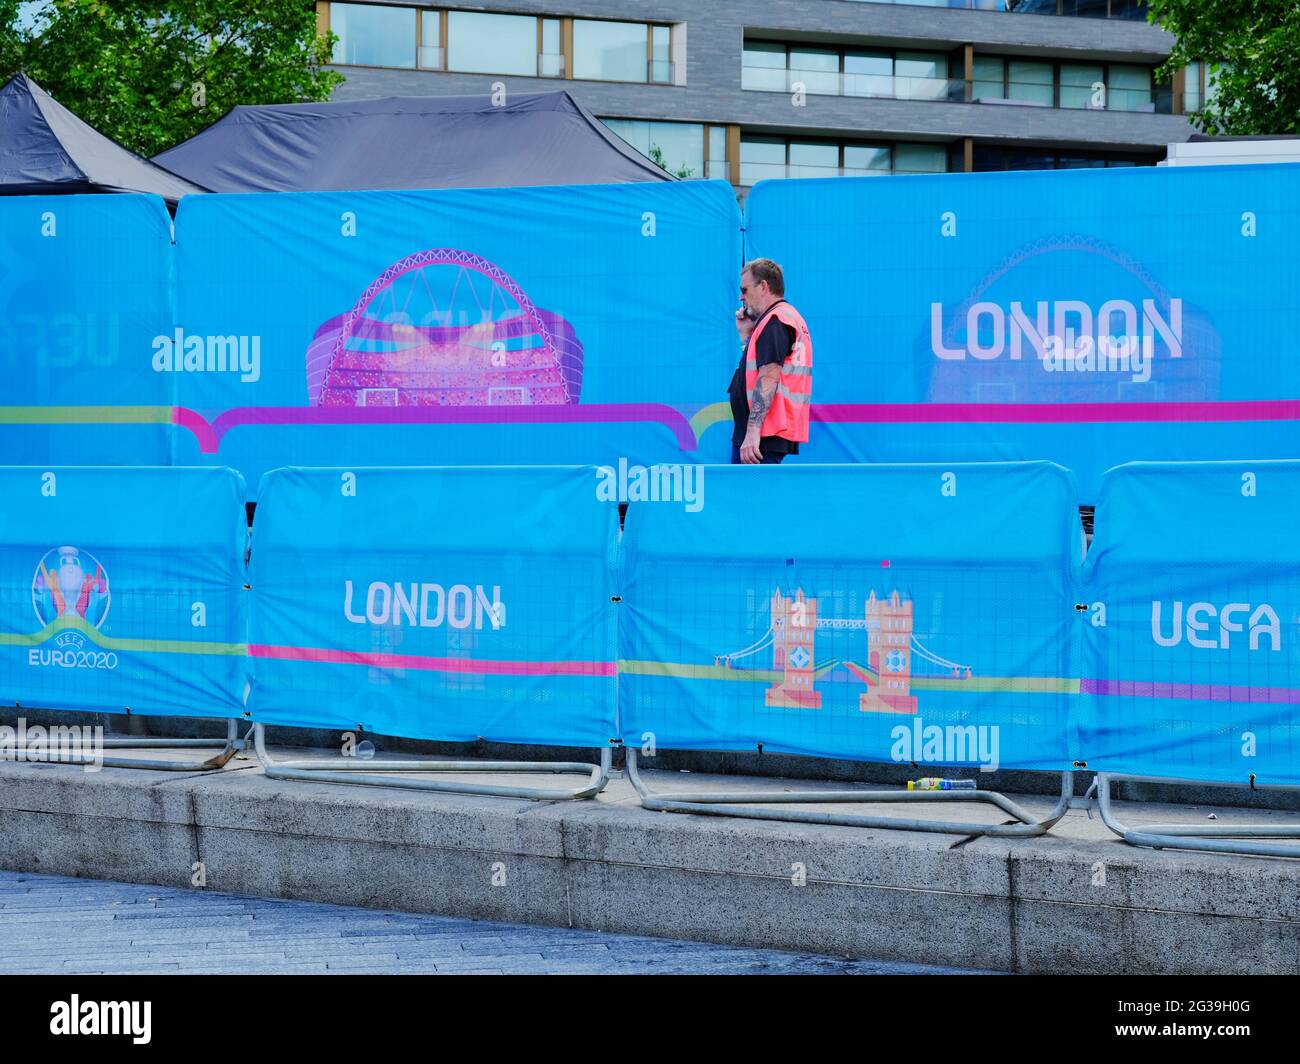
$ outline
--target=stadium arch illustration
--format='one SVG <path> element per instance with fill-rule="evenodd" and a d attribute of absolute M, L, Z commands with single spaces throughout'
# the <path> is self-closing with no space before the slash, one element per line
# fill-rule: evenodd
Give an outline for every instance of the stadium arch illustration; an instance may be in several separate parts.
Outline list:
<path fill-rule="evenodd" d="M 573 328 L 561 315 L 538 308 L 518 283 L 497 264 L 472 252 L 451 248 L 435 248 L 414 253 L 389 266 L 367 286 L 352 308 L 320 325 L 307 348 L 306 370 L 309 401 L 313 406 L 416 407 L 551 406 L 577 405 L 581 394 L 584 350 Z"/>
<path fill-rule="evenodd" d="M 997 358 L 986 361 L 974 358 L 939 362 L 933 356 L 931 326 L 928 319 L 914 341 L 913 357 L 919 385 L 928 403 L 964 403 L 1003 402 L 1028 406 L 1076 402 L 1130 402 L 1140 399 L 1174 402 L 1218 400 L 1220 390 L 1222 342 L 1206 311 L 1183 299 L 1182 304 L 1182 358 L 1153 360 L 1150 388 L 1125 386 L 1123 373 L 1043 373 L 1032 347 L 1025 359 Z M 1080 255 L 1095 263 L 1094 275 L 1103 268 L 1114 268 L 1114 276 L 1130 286 L 1129 295 L 1140 290 L 1151 297 L 1161 313 L 1167 315 L 1173 297 L 1163 283 L 1141 262 L 1114 245 L 1088 234 L 1074 233 L 1041 238 L 1022 245 L 985 273 L 960 303 L 945 308 L 941 335 L 942 343 L 960 348 L 966 340 L 968 313 L 1001 282 L 1013 278 L 1022 267 L 1037 267 L 1043 276 L 1052 276 L 1052 268 L 1044 261 L 1055 255 Z M 1027 304 L 1026 310 L 1032 317 L 1035 307 Z"/>

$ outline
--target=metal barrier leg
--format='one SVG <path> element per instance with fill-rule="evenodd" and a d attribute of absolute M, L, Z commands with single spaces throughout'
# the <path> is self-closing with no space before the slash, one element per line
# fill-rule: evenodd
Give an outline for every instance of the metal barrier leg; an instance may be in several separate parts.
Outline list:
<path fill-rule="evenodd" d="M 1000 837 L 1031 837 L 1045 834 L 1066 814 L 1073 791 L 1073 772 L 1063 772 L 1059 802 L 1045 817 L 1037 818 L 1001 794 L 983 790 L 949 791 L 867 791 L 859 790 L 716 792 L 681 793 L 662 797 L 651 792 L 639 774 L 636 749 L 627 748 L 627 773 L 645 808 L 655 811 L 737 817 L 806 823 Z M 804 811 L 745 808 L 751 804 L 860 803 L 916 803 L 978 802 L 992 805 L 1015 818 L 1018 823 L 993 825 L 952 821 L 912 819 Z"/>
<path fill-rule="evenodd" d="M 232 718 L 227 721 L 227 735 L 225 739 L 204 739 L 200 738 L 180 739 L 157 737 L 113 736 L 101 738 L 103 750 L 201 748 L 219 747 L 221 752 L 204 761 L 182 760 L 160 760 L 114 757 L 95 758 L 94 752 L 78 751 L 76 760 L 69 760 L 50 751 L 36 752 L 26 749 L 15 752 L 15 759 L 33 762 L 57 762 L 86 765 L 93 764 L 109 767 L 185 772 L 218 770 L 222 768 L 240 751 L 246 748 L 252 729 L 241 739 L 238 735 L 238 721 Z"/>
<path fill-rule="evenodd" d="M 1300 839 L 1300 824 L 1262 825 L 1146 825 L 1136 828 L 1129 828 L 1118 822 L 1112 807 L 1111 782 L 1121 781 L 1208 786 L 1238 786 L 1238 784 L 1184 779 L 1170 779 L 1115 773 L 1099 772 L 1096 781 L 1098 810 L 1106 826 L 1131 844 L 1161 849 L 1177 849 L 1262 856 L 1300 858 L 1300 846 L 1246 840 L 1275 838 Z M 1255 788 L 1270 790 L 1295 790 L 1293 787 L 1268 785 Z"/>
<path fill-rule="evenodd" d="M 581 762 L 446 761 L 432 760 L 399 760 L 367 762 L 341 758 L 274 761 L 266 752 L 264 726 L 257 724 L 254 730 L 254 742 L 257 755 L 268 778 L 352 784 L 542 800 L 576 800 L 593 798 L 606 787 L 612 762 L 612 750 L 607 745 L 601 752 L 599 764 L 594 765 Z M 564 773 L 588 774 L 586 785 L 572 789 L 531 787 L 459 782 L 423 778 L 413 779 L 376 775 L 380 772 L 422 773 L 463 772 Z"/>

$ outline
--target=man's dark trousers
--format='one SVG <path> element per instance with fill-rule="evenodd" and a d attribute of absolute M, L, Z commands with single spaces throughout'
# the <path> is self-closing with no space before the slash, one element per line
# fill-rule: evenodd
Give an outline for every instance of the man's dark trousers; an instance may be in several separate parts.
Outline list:
<path fill-rule="evenodd" d="M 787 455 L 783 453 L 773 454 L 760 452 L 761 460 L 761 464 L 780 464 Z M 741 464 L 740 447 L 733 444 L 731 454 L 731 464 Z"/>

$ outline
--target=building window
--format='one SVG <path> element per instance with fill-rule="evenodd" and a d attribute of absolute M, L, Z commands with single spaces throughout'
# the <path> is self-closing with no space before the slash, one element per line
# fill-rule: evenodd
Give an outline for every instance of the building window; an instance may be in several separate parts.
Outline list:
<path fill-rule="evenodd" d="M 1104 109 L 1106 101 L 1105 68 L 1100 65 L 1064 63 L 1060 65 L 1060 94 L 1059 103 L 1062 108 L 1083 109 Z"/>
<path fill-rule="evenodd" d="M 893 172 L 897 174 L 902 173 L 918 174 L 923 173 L 938 173 L 947 171 L 947 149 L 943 145 L 925 144 L 899 144 L 894 146 L 893 165 Z"/>
<path fill-rule="evenodd" d="M 832 143 L 806 142 L 791 142 L 788 146 L 787 176 L 793 178 L 840 177 L 840 145 Z"/>
<path fill-rule="evenodd" d="M 476 73 L 672 84 L 678 81 L 672 56 L 672 27 L 666 24 L 583 19 L 572 19 L 571 57 L 565 48 L 564 18 L 358 3 L 328 4 L 329 27 L 338 37 L 331 60 L 340 65 L 399 67 Z"/>
<path fill-rule="evenodd" d="M 675 80 L 671 56 L 671 27 L 666 25 L 582 19 L 575 19 L 573 23 L 573 78 L 578 79 L 635 82 L 670 83 Z"/>
<path fill-rule="evenodd" d="M 787 91 L 786 65 L 787 51 L 784 45 L 766 42 L 745 42 L 742 64 L 742 88 L 763 91 Z"/>
<path fill-rule="evenodd" d="M 1006 63 L 1001 57 L 976 55 L 973 60 L 972 100 L 988 99 L 999 100 L 1007 98 L 1006 73 Z"/>
<path fill-rule="evenodd" d="M 888 176 L 892 169 L 891 149 L 887 146 L 875 145 L 856 145 L 845 145 L 843 171 L 845 176 Z"/>
<path fill-rule="evenodd" d="M 651 27 L 650 81 L 656 83 L 672 83 L 674 79 L 674 71 L 671 56 L 671 27 L 663 25 L 656 25 Z"/>
<path fill-rule="evenodd" d="M 1208 63 L 1204 61 L 1193 61 L 1185 68 L 1184 79 L 1183 113 L 1190 114 L 1214 104 L 1218 94 L 1218 81 L 1222 64 Z"/>
<path fill-rule="evenodd" d="M 840 53 L 836 50 L 812 48 L 790 48 L 788 55 L 788 64 L 790 88 L 794 89 L 797 85 L 802 84 L 806 93 L 818 95 L 840 95 Z"/>
<path fill-rule="evenodd" d="M 457 72 L 537 76 L 538 32 L 536 16 L 510 15 L 457 11 L 448 11 L 448 69 Z"/>
<path fill-rule="evenodd" d="M 416 57 L 417 9 L 349 3 L 332 3 L 330 9 L 330 30 L 339 37 L 333 48 L 332 61 L 337 64 L 398 67 L 415 67 Z"/>
<path fill-rule="evenodd" d="M 573 26 L 574 78 L 614 81 L 646 81 L 648 76 L 648 42 L 646 24 L 575 19 Z"/>
<path fill-rule="evenodd" d="M 539 56 L 539 75 L 543 77 L 561 78 L 565 76 L 566 64 L 562 46 L 561 19 L 543 18 L 541 22 L 541 44 Z"/>
<path fill-rule="evenodd" d="M 1054 77 L 1053 64 L 1049 62 L 1013 60 L 1008 62 L 1007 99 L 1023 103 L 1042 106 L 1053 106 L 1055 102 Z"/>
<path fill-rule="evenodd" d="M 445 69 L 446 58 L 442 43 L 442 34 L 443 12 L 436 10 L 423 10 L 420 15 L 421 21 L 421 35 L 418 59 L 419 66 L 428 69 Z"/>
<path fill-rule="evenodd" d="M 1157 108 L 1157 93 L 1151 67 L 1133 64 L 1091 64 L 1011 59 L 999 56 L 976 55 L 973 62 L 971 99 L 981 101 L 1009 101 L 1014 103 L 1071 108 L 1154 112 Z"/>
<path fill-rule="evenodd" d="M 746 41 L 742 60 L 742 89 L 762 91 L 796 91 L 799 87 L 808 94 L 882 97 L 905 99 L 947 99 L 955 92 L 955 86 L 948 76 L 948 58 L 946 53 L 800 46 L 761 41 Z"/>
<path fill-rule="evenodd" d="M 765 179 L 845 176 L 866 177 L 894 174 L 939 173 L 948 171 L 948 148 L 942 144 L 842 142 L 815 140 L 788 140 L 777 137 L 751 135 L 741 138 L 740 184 L 747 187 Z"/>
<path fill-rule="evenodd" d="M 603 119 L 606 126 L 646 157 L 661 163 L 671 173 L 685 177 L 724 176 L 725 174 L 706 174 L 705 157 L 706 129 L 705 125 L 664 121 L 619 119 Z M 710 162 L 716 147 L 713 136 L 714 131 L 723 133 L 721 161 L 725 164 L 725 129 L 709 127 Z"/>
<path fill-rule="evenodd" d="M 1205 64 L 1200 61 L 1192 61 L 1185 70 L 1184 113 L 1190 114 L 1201 109 L 1204 103 L 1204 70 Z"/>
<path fill-rule="evenodd" d="M 712 179 L 730 180 L 729 163 L 727 148 L 727 129 L 723 126 L 709 126 L 708 131 L 708 155 L 705 176 Z"/>
<path fill-rule="evenodd" d="M 907 99 L 943 99 L 949 95 L 948 60 L 944 53 L 900 52 L 895 54 L 894 66 L 895 96 Z"/>
<path fill-rule="evenodd" d="M 743 137 L 741 143 L 740 180 L 741 186 L 752 186 L 760 180 L 787 178 L 786 161 L 787 144 L 782 138 L 756 137 Z"/>
<path fill-rule="evenodd" d="M 1107 107 L 1112 110 L 1129 111 L 1155 111 L 1155 102 L 1153 88 L 1153 70 L 1148 67 L 1126 64 L 1110 64 L 1107 79 Z"/>
<path fill-rule="evenodd" d="M 854 50 L 844 53 L 844 94 L 851 96 L 887 97 L 893 94 L 894 56 L 886 51 Z"/>
<path fill-rule="evenodd" d="M 1059 151 L 1052 149 L 1016 148 L 993 145 L 976 145 L 974 151 L 974 170 L 980 171 L 1063 169 L 1154 165 L 1157 160 L 1152 157 L 1099 152 Z"/>
<path fill-rule="evenodd" d="M 858 0 L 858 2 L 893 3 L 915 6 L 930 6 L 1047 15 L 1065 15 L 1079 17 L 1120 19 L 1146 21 L 1147 0 Z"/>

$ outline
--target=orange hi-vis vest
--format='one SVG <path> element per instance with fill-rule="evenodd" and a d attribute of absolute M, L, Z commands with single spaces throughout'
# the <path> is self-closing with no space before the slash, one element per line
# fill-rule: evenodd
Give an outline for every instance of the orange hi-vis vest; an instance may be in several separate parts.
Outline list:
<path fill-rule="evenodd" d="M 775 436 L 795 442 L 807 442 L 809 438 L 809 420 L 812 390 L 813 350 L 807 324 L 797 310 L 788 302 L 780 301 L 772 306 L 759 321 L 750 337 L 746 351 L 745 382 L 746 394 L 752 396 L 758 377 L 756 357 L 758 339 L 764 328 L 775 318 L 795 330 L 796 338 L 791 353 L 782 365 L 777 388 L 760 430 L 760 436 Z"/>

